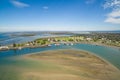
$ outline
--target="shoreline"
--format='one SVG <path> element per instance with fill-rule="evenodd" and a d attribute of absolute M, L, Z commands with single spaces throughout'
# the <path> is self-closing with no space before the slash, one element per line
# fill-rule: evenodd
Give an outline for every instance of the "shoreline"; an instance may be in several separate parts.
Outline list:
<path fill-rule="evenodd" d="M 26 46 L 16 47 L 12 47 L 11 45 L 5 46 L 8 48 L 4 49 L 0 49 L 0 51 L 14 50 L 18 50 L 26 48 L 32 48 L 45 47 L 51 47 L 48 45 L 54 44 L 59 44 L 64 43 L 62 44 L 66 43 L 64 44 L 71 44 L 69 43 L 76 44 L 87 44 L 99 46 L 110 47 L 111 48 L 120 49 L 120 47 L 116 46 L 113 46 L 105 44 L 98 43 L 90 42 L 54 42 L 52 43 L 51 43 L 43 45 L 38 45 L 32 46 L 34 45 L 30 46 Z M 58 45 L 58 46 L 59 46 L 60 45 Z"/>
<path fill-rule="evenodd" d="M 74 80 L 99 80 L 118 80 L 120 77 L 120 71 L 114 67 L 110 64 L 105 61 L 99 57 L 90 52 L 77 49 L 60 49 L 56 50 L 47 50 L 39 52 L 36 52 L 31 54 L 27 54 L 15 57 L 11 57 L 11 58 L 7 60 L 14 60 L 18 62 L 17 64 L 15 63 L 14 67 L 18 69 L 22 72 L 20 75 L 23 78 L 27 78 L 24 80 L 28 80 L 30 79 L 29 77 L 31 76 L 35 78 L 33 79 L 46 80 L 50 80 L 48 79 L 55 80 L 67 80 L 65 79 Z M 14 71 L 14 68 L 13 69 L 10 71 Z M 6 67 L 9 68 L 9 66 Z"/>
<path fill-rule="evenodd" d="M 79 45 L 79 43 L 82 44 L 87 44 L 99 46 L 103 46 L 113 48 L 120 49 L 120 47 L 116 46 L 109 45 L 100 43 L 88 42 L 77 42 Z"/>
<path fill-rule="evenodd" d="M 86 51 L 86 50 L 71 48 L 73 49 L 70 49 L 71 51 L 72 50 L 79 51 L 84 53 L 88 53 L 88 54 L 93 56 L 100 60 L 106 64 L 107 64 L 113 68 L 119 71 L 120 73 L 120 69 L 118 68 L 114 65 L 105 59 L 98 55 L 92 52 Z M 66 50 L 70 50 L 69 49 L 57 49 L 59 50 L 49 50 L 38 52 L 33 53 L 29 54 L 22 55 L 22 57 L 29 56 L 30 55 L 39 54 L 45 52 L 58 51 Z"/>
<path fill-rule="evenodd" d="M 52 47 L 48 45 L 54 44 L 55 46 L 60 46 L 60 45 L 64 43 L 62 42 L 54 42 L 54 43 L 42 45 L 32 46 L 26 46 L 19 49 L 19 47 L 17 48 L 18 47 L 13 48 L 13 47 L 9 49 L 5 50 L 0 50 L 1 51 L 15 50 L 20 50 L 26 48 L 39 48 L 37 47 L 41 48 L 48 47 Z M 119 47 L 111 46 L 103 44 L 95 43 L 85 42 L 66 42 L 64 45 L 68 44 L 69 43 L 69 44 L 72 43 L 74 44 L 72 45 L 77 44 L 87 44 L 97 46 L 101 46 L 113 48 L 119 49 Z M 103 60 L 104 59 L 98 55 L 97 55 L 94 53 L 84 50 L 82 50 L 82 51 L 90 53 L 92 53 L 92 54 L 97 56 Z M 106 60 L 104 60 L 106 62 L 111 64 L 110 62 Z M 112 65 L 118 69 L 120 68 L 118 68 L 114 65 L 112 64 Z M 61 44 L 59 45 L 55 45 L 56 44 Z M 78 50 L 79 50 L 79 49 L 75 49 Z M 70 46 L 72 46 L 71 44 Z M 80 50 L 81 50 L 82 49 L 80 49 Z M 39 53 L 39 52 L 38 51 L 38 53 Z"/>
<path fill-rule="evenodd" d="M 120 72 L 120 69 L 119 69 L 114 65 L 105 59 L 98 55 L 92 52 L 80 49 L 75 49 L 73 50 L 77 50 L 85 52 L 96 57 L 106 63 L 111 66 L 117 70 L 119 70 Z"/>

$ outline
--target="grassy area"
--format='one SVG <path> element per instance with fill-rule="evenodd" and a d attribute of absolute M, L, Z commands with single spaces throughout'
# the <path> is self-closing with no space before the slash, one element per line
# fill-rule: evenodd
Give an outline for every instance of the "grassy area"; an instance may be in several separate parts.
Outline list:
<path fill-rule="evenodd" d="M 54 51 L 47 51 L 39 53 L 33 54 L 29 54 L 24 56 L 18 57 L 13 57 L 3 60 L 3 64 L 1 61 L 0 68 L 0 80 L 119 80 L 120 76 L 120 72 L 116 69 L 102 60 L 97 57 L 86 52 L 81 51 L 77 50 L 58 50 Z"/>
<path fill-rule="evenodd" d="M 17 44 L 15 43 L 11 45 L 5 46 L 1 46 L 0 44 L 0 50 L 4 50 L 15 49 L 20 49 L 28 47 L 34 48 L 37 47 L 46 47 L 50 45 L 51 44 L 57 44 L 62 43 L 66 45 L 67 45 L 75 43 L 85 43 L 98 45 L 102 45 L 115 47 L 119 48 L 120 47 L 120 43 L 119 38 L 114 37 L 116 38 L 114 39 L 108 38 L 110 37 L 109 35 L 105 36 L 100 35 L 96 36 L 98 35 L 93 36 L 95 35 L 77 35 L 75 36 L 67 36 L 61 37 L 63 36 L 59 37 L 53 37 L 39 38 L 33 41 L 22 43 Z"/>

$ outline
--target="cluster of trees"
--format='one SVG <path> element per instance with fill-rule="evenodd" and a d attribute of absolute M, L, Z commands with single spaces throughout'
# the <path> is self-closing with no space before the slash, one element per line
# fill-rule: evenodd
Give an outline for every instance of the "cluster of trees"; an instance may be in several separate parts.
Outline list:
<path fill-rule="evenodd" d="M 48 40 L 46 39 L 38 39 L 35 41 L 39 44 L 43 45 L 48 43 Z"/>
<path fill-rule="evenodd" d="M 19 44 L 13 43 L 13 47 L 20 47 L 25 45 L 26 44 L 21 44 L 23 43 Z"/>
<path fill-rule="evenodd" d="M 82 36 L 86 38 L 88 37 L 91 38 L 96 41 L 100 39 L 105 38 L 108 40 L 116 41 L 120 41 L 120 33 L 101 33 L 93 32 L 95 33 L 87 34 L 79 34 L 75 36 Z"/>

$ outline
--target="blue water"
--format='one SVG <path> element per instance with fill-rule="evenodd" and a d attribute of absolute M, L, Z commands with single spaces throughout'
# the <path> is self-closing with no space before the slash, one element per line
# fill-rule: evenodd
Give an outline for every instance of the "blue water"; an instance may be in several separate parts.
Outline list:
<path fill-rule="evenodd" d="M 65 49 L 78 49 L 88 51 L 93 53 L 101 57 L 111 63 L 119 69 L 120 69 L 120 61 L 119 63 L 120 59 L 120 49 L 114 48 L 103 46 L 99 46 L 87 44 L 74 44 L 73 46 L 69 46 L 61 44 L 60 46 L 55 46 L 54 43 L 51 47 L 37 48 L 25 48 L 21 50 L 14 50 L 4 51 L 0 51 L 0 59 L 7 58 L 5 57 L 17 56 L 25 54 L 30 54 L 31 53 L 44 51 L 49 50 Z"/>
<path fill-rule="evenodd" d="M 9 45 L 15 43 L 22 43 L 35 40 L 35 39 L 48 37 L 61 36 L 71 36 L 69 35 L 64 35 L 66 34 L 62 35 L 55 35 L 47 33 L 42 34 L 44 33 L 39 33 L 33 36 L 18 36 L 23 33 L 22 32 L 10 32 L 12 33 L 0 33 L 0 45 Z M 17 36 L 11 36 L 13 35 L 19 35 Z M 24 33 L 26 34 L 26 32 L 23 32 Z"/>

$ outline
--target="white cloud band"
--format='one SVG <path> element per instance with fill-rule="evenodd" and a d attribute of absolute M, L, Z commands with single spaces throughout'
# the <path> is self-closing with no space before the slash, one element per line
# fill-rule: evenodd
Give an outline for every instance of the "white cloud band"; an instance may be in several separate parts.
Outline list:
<path fill-rule="evenodd" d="M 11 0 L 11 3 L 15 6 L 19 8 L 29 7 L 30 5 L 16 0 Z"/>

